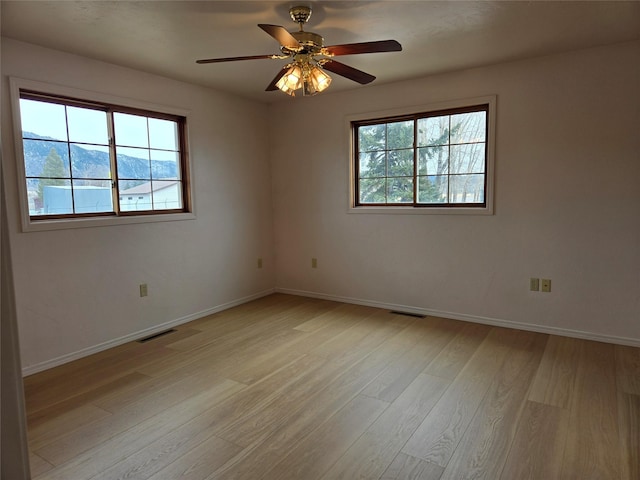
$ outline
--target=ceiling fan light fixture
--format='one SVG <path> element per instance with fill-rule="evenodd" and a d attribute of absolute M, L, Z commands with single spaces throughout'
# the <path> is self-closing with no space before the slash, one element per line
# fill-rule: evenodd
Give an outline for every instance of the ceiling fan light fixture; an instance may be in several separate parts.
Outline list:
<path fill-rule="evenodd" d="M 276 84 L 276 87 L 286 94 L 294 97 L 296 91 L 302 89 L 302 96 L 310 96 L 321 92 L 328 88 L 332 79 L 320 66 L 311 63 L 307 60 L 305 63 L 300 61 L 283 67 L 288 69 Z"/>
<path fill-rule="evenodd" d="M 314 66 L 309 73 L 309 77 L 308 82 L 313 87 L 314 93 L 318 93 L 323 91 L 330 86 L 332 80 L 330 76 L 324 72 L 324 70 L 318 66 Z"/>
<path fill-rule="evenodd" d="M 276 84 L 277 88 L 288 95 L 295 96 L 295 91 L 303 87 L 303 71 L 301 67 L 297 64 L 290 64 L 288 69 L 282 77 Z"/>

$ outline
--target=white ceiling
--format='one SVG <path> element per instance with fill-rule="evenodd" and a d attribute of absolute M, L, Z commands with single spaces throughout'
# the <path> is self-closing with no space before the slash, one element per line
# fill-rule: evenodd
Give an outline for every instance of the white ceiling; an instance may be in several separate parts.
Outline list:
<path fill-rule="evenodd" d="M 640 38 L 640 1 L 598 1 L 576 2 L 554 1 L 288 1 L 55 1 L 1 0 L 2 36 L 77 54 L 233 93 L 263 102 L 271 102 L 289 98 L 280 92 L 263 92 L 285 61 L 271 59 L 201 65 L 195 63 L 195 59 L 280 53 L 277 42 L 257 27 L 258 23 L 282 25 L 290 31 L 298 29 L 289 17 L 288 8 L 294 5 L 310 5 L 314 11 L 304 30 L 322 34 L 326 45 L 394 39 L 402 44 L 403 52 L 342 56 L 339 61 L 377 76 L 372 85 L 495 63 L 632 40 Z M 365 87 L 332 74 L 331 91 Z"/>

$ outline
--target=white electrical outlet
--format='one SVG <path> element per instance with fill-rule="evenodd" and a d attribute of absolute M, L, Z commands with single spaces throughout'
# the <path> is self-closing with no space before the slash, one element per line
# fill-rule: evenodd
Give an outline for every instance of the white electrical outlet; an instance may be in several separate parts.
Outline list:
<path fill-rule="evenodd" d="M 140 284 L 139 287 L 140 297 L 144 297 L 148 296 L 148 287 L 146 283 L 144 284 Z"/>

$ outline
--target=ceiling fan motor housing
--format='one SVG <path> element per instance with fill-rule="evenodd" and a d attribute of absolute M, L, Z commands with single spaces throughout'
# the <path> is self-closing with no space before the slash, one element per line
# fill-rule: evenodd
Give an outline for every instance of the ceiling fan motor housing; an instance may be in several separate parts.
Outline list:
<path fill-rule="evenodd" d="M 291 32 L 291 35 L 304 47 L 302 53 L 308 53 L 315 54 L 319 53 L 324 46 L 324 41 L 323 37 L 313 32 L 300 31 L 298 32 Z M 299 52 L 292 51 L 286 47 L 282 47 L 282 51 L 286 53 L 301 53 Z"/>

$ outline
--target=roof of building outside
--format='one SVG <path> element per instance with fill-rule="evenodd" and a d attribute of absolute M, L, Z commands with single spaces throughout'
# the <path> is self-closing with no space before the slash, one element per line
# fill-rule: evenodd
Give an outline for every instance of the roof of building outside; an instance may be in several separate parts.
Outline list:
<path fill-rule="evenodd" d="M 178 183 L 177 179 L 168 181 L 163 180 L 163 181 L 150 182 L 146 182 L 140 185 L 131 188 L 126 190 L 121 190 L 120 193 L 122 195 L 148 194 L 154 192 L 170 187 Z"/>

